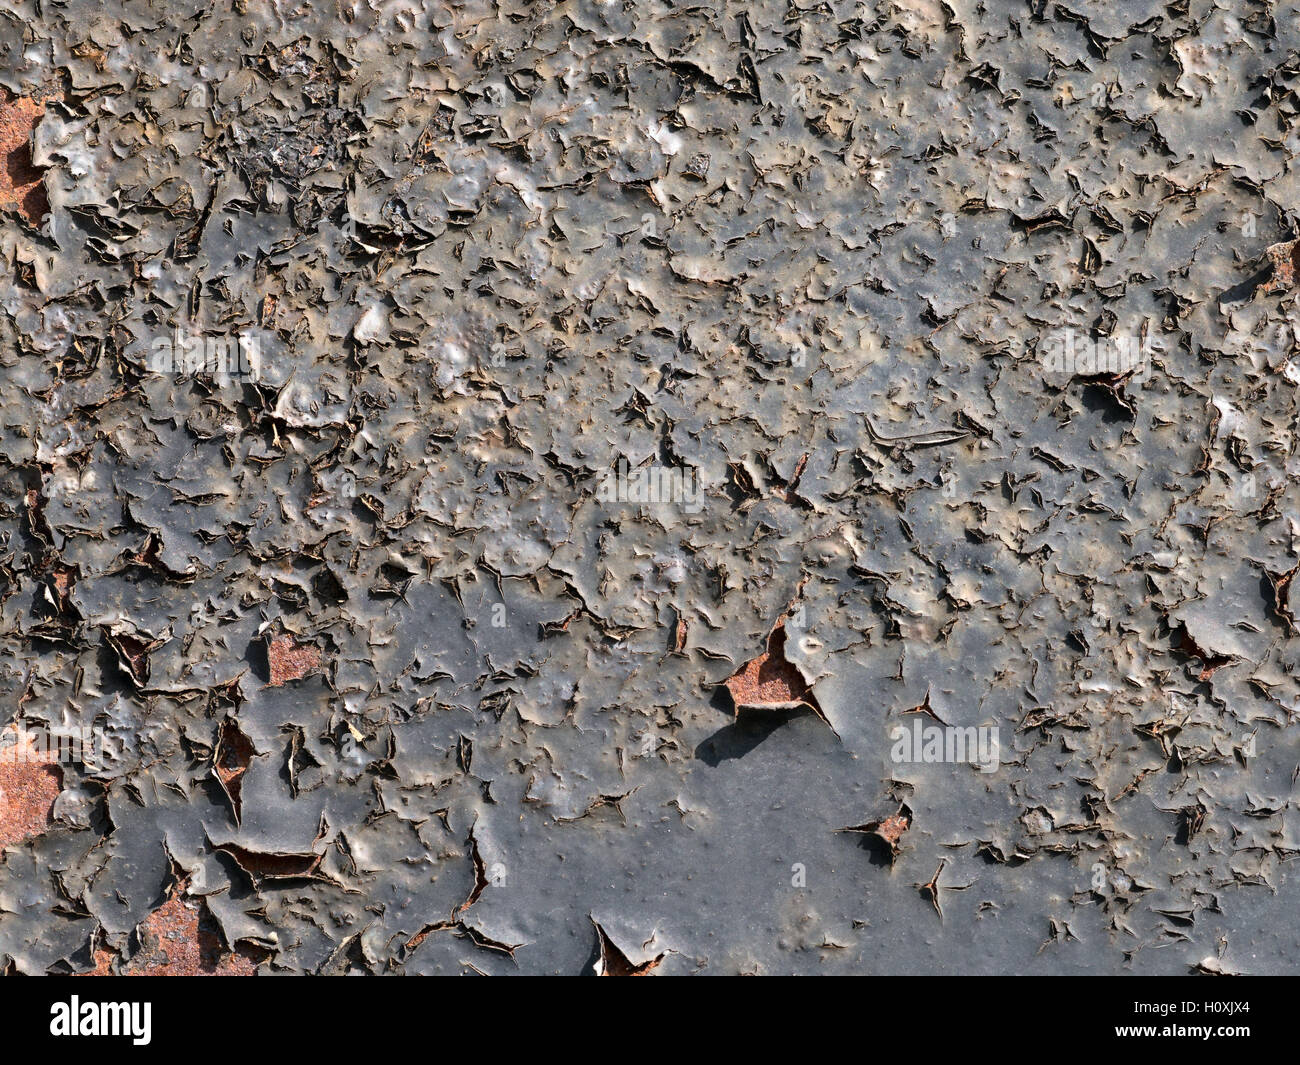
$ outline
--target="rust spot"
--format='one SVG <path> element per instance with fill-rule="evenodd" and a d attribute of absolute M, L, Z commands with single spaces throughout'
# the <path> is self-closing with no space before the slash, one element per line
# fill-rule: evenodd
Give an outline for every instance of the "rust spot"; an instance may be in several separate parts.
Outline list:
<path fill-rule="evenodd" d="M 50 823 L 54 803 L 62 789 L 62 777 L 53 752 L 36 748 L 29 736 L 10 725 L 0 732 L 0 848 L 43 833 Z M 10 743 L 11 737 L 16 737 L 17 742 Z"/>
<path fill-rule="evenodd" d="M 785 618 L 781 617 L 769 636 L 766 652 L 749 662 L 739 671 L 724 682 L 732 698 L 735 712 L 743 708 L 772 709 L 787 709 L 799 706 L 808 706 L 821 715 L 821 710 L 805 680 L 796 667 L 785 658 L 784 649 L 786 643 Z"/>
<path fill-rule="evenodd" d="M 1259 289 L 1264 295 L 1278 291 L 1289 290 L 1295 286 L 1297 268 L 1300 268 L 1300 241 L 1293 240 L 1272 245 L 1266 249 L 1266 256 L 1272 268 L 1272 275 Z"/>
<path fill-rule="evenodd" d="M 49 211 L 49 204 L 43 181 L 43 171 L 33 165 L 30 144 L 31 133 L 45 112 L 47 97 L 12 97 L 0 87 L 0 208 L 14 208 L 35 226 Z"/>
<path fill-rule="evenodd" d="M 443 921 L 425 926 L 405 943 L 405 952 L 410 953 L 423 943 L 428 936 L 434 932 L 454 929 L 458 926 L 453 922 Z"/>
<path fill-rule="evenodd" d="M 879 823 L 875 830 L 882 838 L 892 845 L 896 845 L 910 824 L 909 819 L 903 815 L 893 815 Z"/>
<path fill-rule="evenodd" d="M 270 674 L 269 686 L 276 687 L 304 677 L 319 668 L 321 661 L 320 650 L 314 645 L 300 643 L 288 634 L 273 636 L 268 643 L 268 655 Z"/>
<path fill-rule="evenodd" d="M 866 834 L 883 843 L 891 865 L 901 851 L 900 843 L 903 835 L 908 829 L 912 821 L 912 811 L 905 805 L 901 805 L 897 813 L 883 819 L 871 821 L 858 826 L 852 826 L 842 831 Z"/>
<path fill-rule="evenodd" d="M 233 951 L 226 949 L 216 923 L 200 900 L 189 898 L 179 891 L 140 925 L 141 949 L 119 971 L 123 976 L 252 976 L 265 953 L 251 945 L 237 944 Z M 107 951 L 95 951 L 95 969 L 80 975 L 93 976 L 112 976 L 111 965 L 116 955 Z"/>
<path fill-rule="evenodd" d="M 57 766 L 19 763 L 15 764 L 0 764 L 0 848 L 44 832 L 50 822 L 54 802 L 61 790 L 61 775 Z"/>

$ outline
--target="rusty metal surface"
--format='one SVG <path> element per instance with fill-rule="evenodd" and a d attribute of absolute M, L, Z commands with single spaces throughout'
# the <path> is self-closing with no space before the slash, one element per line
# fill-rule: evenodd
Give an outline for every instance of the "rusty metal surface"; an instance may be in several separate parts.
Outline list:
<path fill-rule="evenodd" d="M 1289 591 L 1300 557 L 1295 437 L 1295 264 L 1300 26 L 1296 4 L 964 3 L 382 2 L 344 5 L 0 2 L 0 722 L 22 737 L 74 736 L 77 750 L 0 763 L 0 970 L 20 972 L 554 973 L 1281 972 L 1297 966 L 1297 632 Z"/>

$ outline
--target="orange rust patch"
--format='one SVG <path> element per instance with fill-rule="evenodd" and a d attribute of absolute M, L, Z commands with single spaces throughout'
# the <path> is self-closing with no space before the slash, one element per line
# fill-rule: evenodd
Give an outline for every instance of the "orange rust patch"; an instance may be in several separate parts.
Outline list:
<path fill-rule="evenodd" d="M 1266 249 L 1266 254 L 1272 269 L 1272 275 L 1261 287 L 1261 293 L 1268 294 L 1276 291 L 1289 290 L 1295 286 L 1297 267 L 1300 267 L 1300 241 L 1290 241 L 1272 245 Z"/>
<path fill-rule="evenodd" d="M 897 844 L 903 833 L 907 829 L 909 822 L 903 815 L 893 815 L 883 820 L 876 829 L 876 833 L 891 844 Z"/>
<path fill-rule="evenodd" d="M 866 834 L 879 839 L 886 845 L 891 863 L 897 858 L 900 852 L 900 843 L 904 834 L 910 827 L 912 819 L 911 810 L 904 804 L 899 809 L 897 813 L 881 819 L 845 829 L 844 831 Z"/>
<path fill-rule="evenodd" d="M 250 947 L 240 946 L 233 952 L 225 950 L 212 920 L 204 911 L 201 903 L 178 894 L 152 913 L 141 926 L 142 949 L 122 969 L 122 976 L 255 976 L 259 952 Z M 110 967 L 115 955 L 107 951 L 96 951 L 94 969 L 81 975 L 92 976 L 112 975 Z"/>
<path fill-rule="evenodd" d="M 61 774 L 56 765 L 21 763 L 2 763 L 0 767 L 0 848 L 44 832 L 50 823 L 54 803 L 61 790 Z"/>
<path fill-rule="evenodd" d="M 750 662 L 725 682 L 737 712 L 742 708 L 779 709 L 803 705 L 819 710 L 810 688 L 795 666 L 786 660 L 784 653 L 786 636 L 783 617 L 769 635 L 767 651 Z"/>
<path fill-rule="evenodd" d="M 270 640 L 268 646 L 268 654 L 270 673 L 270 686 L 280 686 L 290 681 L 301 679 L 320 667 L 321 657 L 319 649 L 313 645 L 299 643 L 290 635 L 279 635 Z"/>
<path fill-rule="evenodd" d="M 0 740 L 7 740 L 11 734 L 19 736 L 17 744 L 0 748 L 0 848 L 44 832 L 50 823 L 54 803 L 62 789 L 61 776 L 54 752 L 35 749 L 31 738 L 9 725 L 0 734 Z"/>
<path fill-rule="evenodd" d="M 50 210 L 42 178 L 44 172 L 33 165 L 30 147 L 31 133 L 45 112 L 46 97 L 10 97 L 5 90 L 0 89 L 0 208 L 14 207 L 35 226 Z"/>

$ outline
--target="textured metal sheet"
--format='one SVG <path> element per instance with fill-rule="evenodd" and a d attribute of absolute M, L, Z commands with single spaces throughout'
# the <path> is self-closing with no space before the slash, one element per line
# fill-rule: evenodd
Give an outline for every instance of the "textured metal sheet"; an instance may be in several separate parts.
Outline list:
<path fill-rule="evenodd" d="M 55 733 L 88 741 L 76 757 L 37 755 L 1 766 L 0 963 L 15 972 L 212 971 L 421 973 L 1274 972 L 1295 969 L 1297 632 L 1288 594 L 1297 565 L 1294 254 L 1300 26 L 1295 4 L 965 3 L 382 2 L 325 6 L 0 2 L 0 258 L 0 641 L 0 718 L 18 745 Z"/>

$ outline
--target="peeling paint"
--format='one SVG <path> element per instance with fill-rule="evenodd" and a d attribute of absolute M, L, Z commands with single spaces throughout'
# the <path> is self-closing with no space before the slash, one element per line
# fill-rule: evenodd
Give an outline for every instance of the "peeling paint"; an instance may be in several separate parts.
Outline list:
<path fill-rule="evenodd" d="M 1290 593 L 1300 554 L 1295 426 L 1300 14 L 1295 4 L 1031 5 L 545 2 L 176 8 L 0 2 L 0 435 L 0 725 L 94 735 L 96 750 L 0 764 L 0 972 L 41 973 L 1270 973 L 1295 969 L 1299 650 Z M 905 758 L 895 752 L 899 727 L 919 738 Z"/>

